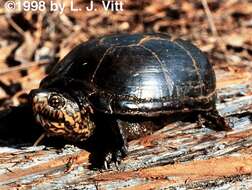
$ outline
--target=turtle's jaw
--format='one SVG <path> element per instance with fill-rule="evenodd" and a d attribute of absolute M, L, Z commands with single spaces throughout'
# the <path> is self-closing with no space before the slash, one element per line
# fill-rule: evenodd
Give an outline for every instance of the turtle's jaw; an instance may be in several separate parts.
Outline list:
<path fill-rule="evenodd" d="M 55 136 L 62 136 L 67 139 L 75 141 L 76 140 L 80 140 L 82 141 L 87 139 L 93 133 L 89 126 L 84 122 L 88 118 L 82 118 L 81 112 L 78 105 L 75 101 L 64 95 L 57 92 L 49 91 L 45 90 L 43 91 L 39 90 L 35 90 L 31 92 L 32 108 L 37 122 L 44 127 L 49 134 Z"/>

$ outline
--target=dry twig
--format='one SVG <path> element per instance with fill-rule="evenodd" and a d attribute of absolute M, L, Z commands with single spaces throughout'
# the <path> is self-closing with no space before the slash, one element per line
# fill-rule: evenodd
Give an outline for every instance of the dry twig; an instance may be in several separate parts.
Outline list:
<path fill-rule="evenodd" d="M 207 17 L 210 27 L 212 34 L 217 37 L 218 35 L 218 33 L 213 20 L 213 17 L 210 10 L 208 5 L 207 0 L 201 0 L 201 2 L 204 8 L 205 14 L 206 12 Z"/>
<path fill-rule="evenodd" d="M 38 62 L 34 62 L 23 64 L 16 66 L 5 69 L 1 71 L 0 70 L 0 75 L 2 75 L 12 72 L 17 71 L 21 71 L 19 70 L 25 69 L 30 67 L 39 66 L 43 65 L 48 64 L 48 61 L 40 61 Z"/>

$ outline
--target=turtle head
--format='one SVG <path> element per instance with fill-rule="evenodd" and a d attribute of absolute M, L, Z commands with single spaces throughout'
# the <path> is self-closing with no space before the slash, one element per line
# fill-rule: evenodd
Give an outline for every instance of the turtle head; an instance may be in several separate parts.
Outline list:
<path fill-rule="evenodd" d="M 92 110 L 89 105 L 84 106 L 77 101 L 68 94 L 55 90 L 37 89 L 39 90 L 32 90 L 30 94 L 32 103 L 32 107 L 35 117 L 36 121 L 40 124 L 46 129 L 49 134 L 53 135 L 62 136 L 68 139 L 73 140 L 78 140 L 82 141 L 85 140 L 91 136 L 93 131 L 96 125 L 91 121 L 90 117 Z"/>

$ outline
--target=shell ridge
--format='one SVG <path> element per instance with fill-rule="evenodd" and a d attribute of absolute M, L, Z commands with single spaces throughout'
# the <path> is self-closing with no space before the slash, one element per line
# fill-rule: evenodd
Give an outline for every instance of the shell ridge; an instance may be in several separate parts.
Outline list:
<path fill-rule="evenodd" d="M 91 82 L 93 83 L 94 78 L 97 72 L 101 65 L 103 60 L 108 53 L 113 50 L 114 47 L 117 47 L 115 46 L 111 46 L 113 47 L 110 47 L 106 50 L 104 54 L 100 60 L 93 74 L 92 73 Z"/>
<path fill-rule="evenodd" d="M 171 77 L 169 76 L 171 75 L 169 71 L 168 70 L 165 71 L 164 65 L 163 65 L 161 60 L 159 58 L 157 54 L 150 49 L 146 47 L 143 45 L 138 44 L 139 47 L 141 47 L 151 53 L 157 60 L 160 65 L 161 68 L 165 79 L 166 81 L 166 82 L 170 95 L 172 95 L 173 91 L 174 83 Z M 167 71 L 168 72 L 168 76 L 165 72 Z"/>
<path fill-rule="evenodd" d="M 104 54 L 100 60 L 91 78 L 91 82 L 93 83 L 93 81 L 97 72 L 101 65 L 103 60 L 104 60 L 105 56 L 115 48 L 125 47 L 129 47 L 138 46 L 137 44 L 131 44 L 129 45 L 115 45 L 111 47 L 110 47 L 106 50 Z"/>
<path fill-rule="evenodd" d="M 193 57 L 190 52 L 191 51 L 189 51 L 180 44 L 175 40 L 174 39 L 174 44 L 176 45 L 185 51 L 187 55 L 191 58 L 193 65 L 195 69 L 196 74 L 198 77 L 198 81 L 199 79 L 201 87 L 200 89 L 200 93 L 202 96 L 203 92 L 203 89 L 204 83 L 201 76 L 199 71 L 200 69 L 198 65 Z"/>
<path fill-rule="evenodd" d="M 144 38 L 139 41 L 136 45 L 142 45 L 146 42 L 150 41 L 151 40 L 163 40 L 159 37 L 147 36 L 144 37 Z"/>

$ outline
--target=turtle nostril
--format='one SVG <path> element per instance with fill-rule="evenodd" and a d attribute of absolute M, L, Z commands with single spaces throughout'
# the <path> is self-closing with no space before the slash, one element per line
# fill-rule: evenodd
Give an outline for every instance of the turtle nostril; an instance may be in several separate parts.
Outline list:
<path fill-rule="evenodd" d="M 38 92 L 38 90 L 31 90 L 29 94 L 30 101 L 32 101 L 36 100 L 36 96 Z"/>

